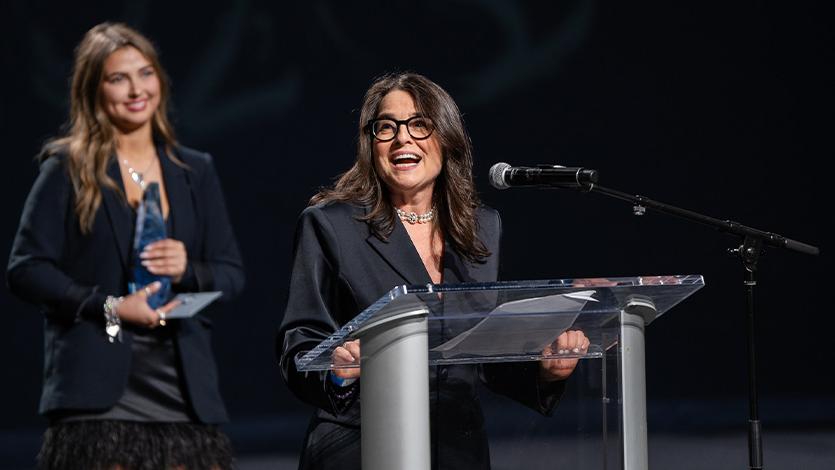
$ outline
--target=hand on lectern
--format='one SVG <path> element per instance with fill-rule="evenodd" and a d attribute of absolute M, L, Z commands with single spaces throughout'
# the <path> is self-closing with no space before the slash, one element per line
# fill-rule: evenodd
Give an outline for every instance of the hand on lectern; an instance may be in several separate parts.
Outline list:
<path fill-rule="evenodd" d="M 554 343 L 550 344 L 543 350 L 543 354 L 548 356 L 564 354 L 576 356 L 563 359 L 544 359 L 540 361 L 540 378 L 545 381 L 555 381 L 567 379 L 575 369 L 579 359 L 576 355 L 584 355 L 588 350 L 590 344 L 589 340 L 583 332 L 578 330 L 564 331 Z"/>
<path fill-rule="evenodd" d="M 360 357 L 360 340 L 358 340 L 349 341 L 338 347 L 334 351 L 332 359 L 334 365 L 333 374 L 342 379 L 352 379 L 360 377 L 360 367 L 344 368 L 339 368 L 340 366 L 355 365 L 359 363 Z"/>

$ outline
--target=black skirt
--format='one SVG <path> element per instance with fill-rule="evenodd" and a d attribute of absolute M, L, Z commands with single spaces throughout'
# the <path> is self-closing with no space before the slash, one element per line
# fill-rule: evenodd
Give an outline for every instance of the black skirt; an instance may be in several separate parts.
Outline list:
<path fill-rule="evenodd" d="M 233 452 L 228 438 L 214 426 L 198 422 L 186 400 L 172 332 L 169 328 L 159 328 L 152 331 L 140 329 L 134 332 L 132 346 L 133 355 L 130 375 L 124 394 L 114 406 L 107 410 L 64 410 L 52 414 L 38 458 L 38 468 L 51 470 L 82 469 L 162 470 L 167 469 L 188 470 L 224 470 L 233 468 Z"/>
<path fill-rule="evenodd" d="M 45 433 L 43 445 L 38 456 L 38 468 L 52 470 L 74 469 L 109 470 L 116 468 L 127 470 L 156 470 L 171 469 L 196 470 L 225 470 L 233 468 L 233 456 L 229 439 L 213 425 L 183 422 L 156 423 L 110 420 L 84 420 L 56 423 L 50 426 Z"/>

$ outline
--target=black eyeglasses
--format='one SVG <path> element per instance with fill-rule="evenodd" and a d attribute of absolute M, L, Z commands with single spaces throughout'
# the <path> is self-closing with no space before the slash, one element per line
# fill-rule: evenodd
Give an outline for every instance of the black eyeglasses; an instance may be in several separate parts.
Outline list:
<path fill-rule="evenodd" d="M 368 122 L 367 127 L 377 140 L 384 142 L 393 140 L 396 136 L 401 125 L 405 125 L 408 133 L 411 137 L 417 140 L 422 140 L 427 138 L 434 132 L 434 124 L 430 118 L 419 116 L 414 116 L 405 120 L 397 120 L 389 118 L 382 118 L 374 119 Z"/>

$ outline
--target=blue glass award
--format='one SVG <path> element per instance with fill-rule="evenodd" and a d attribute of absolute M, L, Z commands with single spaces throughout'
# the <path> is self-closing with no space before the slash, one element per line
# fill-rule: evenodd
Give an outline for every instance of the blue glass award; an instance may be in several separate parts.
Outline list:
<path fill-rule="evenodd" d="M 171 291 L 171 281 L 168 276 L 158 275 L 149 272 L 146 267 L 142 265 L 140 255 L 147 245 L 166 238 L 166 227 L 161 205 L 159 184 L 155 182 L 148 184 L 144 190 L 142 200 L 138 206 L 132 257 L 133 273 L 133 280 L 129 286 L 131 293 L 155 281 L 161 282 L 161 288 L 147 299 L 149 306 L 153 309 L 160 307 L 169 299 Z"/>

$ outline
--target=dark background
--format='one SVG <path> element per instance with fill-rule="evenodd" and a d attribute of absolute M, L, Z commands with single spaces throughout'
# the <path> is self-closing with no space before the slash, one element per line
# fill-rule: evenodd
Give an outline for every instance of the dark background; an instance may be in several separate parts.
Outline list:
<path fill-rule="evenodd" d="M 173 83 L 173 118 L 181 143 L 213 153 L 248 271 L 246 294 L 216 311 L 215 345 L 225 397 L 234 421 L 228 428 L 240 452 L 296 451 L 310 411 L 293 398 L 281 381 L 273 352 L 275 328 L 282 319 L 295 219 L 313 193 L 352 164 L 360 100 L 373 78 L 385 72 L 409 70 L 425 74 L 448 90 L 462 110 L 475 147 L 477 184 L 483 200 L 503 213 L 503 276 L 506 280 L 655 274 L 703 274 L 707 286 L 649 328 L 647 350 L 650 429 L 743 429 L 747 415 L 743 273 L 741 263 L 725 253 L 740 240 L 703 226 L 653 212 L 635 218 L 629 204 L 597 194 L 519 189 L 500 192 L 488 187 L 487 169 L 498 160 L 517 165 L 557 163 L 598 169 L 603 185 L 769 231 L 822 247 L 818 258 L 772 247 L 761 260 L 757 300 L 762 418 L 768 429 L 833 427 L 835 408 L 828 274 L 833 264 L 823 225 L 831 217 L 823 169 L 833 157 L 833 20 L 827 10 L 810 3 L 703 2 L 644 4 L 593 1 L 529 2 L 473 0 L 444 2 L 235 2 L 217 4 L 146 1 L 73 2 L 3 1 L 2 11 L 2 92 L 3 184 L 0 247 L 10 248 L 25 197 L 38 171 L 33 158 L 45 139 L 56 134 L 66 118 L 72 51 L 87 29 L 104 20 L 128 22 L 154 40 Z M 36 413 L 41 381 L 42 345 L 41 318 L 34 308 L 12 297 L 4 285 L 0 290 L 2 368 L 0 450 L 5 459 L 30 458 L 45 423 Z M 702 403 L 685 409 L 676 403 Z"/>

